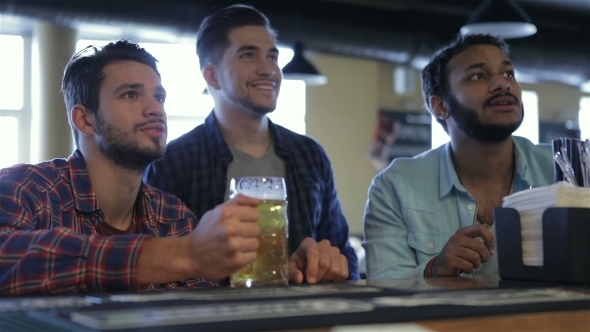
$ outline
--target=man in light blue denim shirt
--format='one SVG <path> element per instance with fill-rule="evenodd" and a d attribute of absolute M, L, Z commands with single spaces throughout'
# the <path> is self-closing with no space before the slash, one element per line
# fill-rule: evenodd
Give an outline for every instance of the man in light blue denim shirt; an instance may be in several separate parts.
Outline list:
<path fill-rule="evenodd" d="M 437 52 L 422 72 L 422 82 L 425 105 L 450 136 L 450 143 L 412 158 L 398 158 L 374 178 L 370 188 L 364 217 L 367 278 L 395 278 L 456 276 L 462 274 L 498 274 L 493 223 L 493 208 L 501 206 L 503 197 L 515 192 L 537 186 L 550 185 L 553 181 L 553 165 L 550 146 L 537 146 L 525 139 L 511 135 L 522 123 L 524 113 L 521 97 L 521 89 L 514 76 L 514 68 L 508 57 L 508 47 L 501 39 L 487 35 L 460 36 L 450 44 Z"/>

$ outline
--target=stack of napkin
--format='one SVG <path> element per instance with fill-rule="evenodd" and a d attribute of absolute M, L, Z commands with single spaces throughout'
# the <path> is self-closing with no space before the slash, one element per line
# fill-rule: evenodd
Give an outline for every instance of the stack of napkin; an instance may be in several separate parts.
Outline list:
<path fill-rule="evenodd" d="M 549 186 L 539 187 L 528 190 L 517 192 L 509 196 L 504 197 L 503 202 L 503 207 L 516 209 L 520 215 L 523 258 L 524 265 L 535 266 L 543 266 L 543 238 L 542 219 L 545 209 L 552 207 L 590 208 L 590 188 L 576 187 L 562 181 Z"/>

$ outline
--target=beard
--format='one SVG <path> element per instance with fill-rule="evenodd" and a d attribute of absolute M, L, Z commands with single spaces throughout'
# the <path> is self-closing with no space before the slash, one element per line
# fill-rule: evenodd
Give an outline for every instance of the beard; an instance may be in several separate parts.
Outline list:
<path fill-rule="evenodd" d="M 116 165 L 128 170 L 138 172 L 143 172 L 148 165 L 154 161 L 160 158 L 165 154 L 166 147 L 160 147 L 159 138 L 154 138 L 153 140 L 157 147 L 155 148 L 141 148 L 136 141 L 132 141 L 124 132 L 108 124 L 97 111 L 96 122 L 96 132 L 102 136 L 102 140 L 98 144 L 101 153 Z M 162 120 L 152 120 L 135 126 L 135 132 L 140 127 L 149 123 L 160 122 Z"/>
<path fill-rule="evenodd" d="M 520 119 L 514 123 L 494 123 L 492 124 L 482 123 L 476 111 L 467 107 L 462 104 L 453 96 L 449 94 L 445 98 L 445 102 L 448 106 L 451 116 L 457 124 L 460 130 L 472 139 L 484 143 L 499 143 L 509 138 L 521 125 L 524 117 L 524 108 L 521 102 L 521 107 L 522 113 Z M 490 101 L 484 102 L 484 105 Z"/>
<path fill-rule="evenodd" d="M 255 104 L 253 101 L 248 98 L 242 98 L 233 94 L 229 94 L 228 96 L 231 101 L 236 104 L 257 114 L 264 115 L 273 112 L 276 108 L 276 104 L 272 106 L 264 106 L 259 104 Z"/>

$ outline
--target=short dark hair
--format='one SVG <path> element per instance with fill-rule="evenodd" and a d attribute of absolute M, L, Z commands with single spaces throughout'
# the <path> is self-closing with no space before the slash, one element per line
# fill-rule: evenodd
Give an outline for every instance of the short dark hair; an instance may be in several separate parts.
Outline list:
<path fill-rule="evenodd" d="M 201 69 L 209 63 L 218 64 L 229 45 L 228 35 L 231 30 L 246 26 L 261 26 L 267 29 L 273 38 L 277 39 L 277 32 L 272 28 L 268 19 L 263 13 L 251 6 L 239 4 L 236 4 L 231 6 L 224 8 L 206 17 L 202 22 L 198 30 L 196 47 Z"/>
<path fill-rule="evenodd" d="M 141 63 L 151 67 L 160 77 L 160 74 L 157 69 L 157 60 L 149 53 L 138 45 L 126 40 L 119 41 L 110 43 L 102 47 L 91 45 L 85 48 L 72 56 L 65 68 L 61 87 L 68 114 L 76 104 L 81 104 L 90 109 L 93 114 L 97 114 L 99 107 L 99 98 L 100 88 L 105 78 L 103 69 L 108 65 L 116 62 L 125 61 L 133 61 Z M 76 146 L 79 147 L 78 142 L 78 133 L 72 123 L 70 123 Z"/>
<path fill-rule="evenodd" d="M 471 34 L 467 35 L 459 35 L 449 44 L 438 50 L 433 56 L 427 66 L 423 69 L 421 74 L 422 82 L 422 93 L 426 109 L 433 113 L 428 102 L 433 95 L 444 97 L 449 94 L 449 87 L 448 76 L 446 72 L 446 67 L 449 61 L 456 55 L 465 51 L 468 47 L 476 45 L 492 45 L 501 49 L 505 54 L 509 55 L 509 47 L 501 37 L 494 36 L 486 34 Z M 447 126 L 445 120 L 435 118 L 443 127 L 447 132 Z"/>

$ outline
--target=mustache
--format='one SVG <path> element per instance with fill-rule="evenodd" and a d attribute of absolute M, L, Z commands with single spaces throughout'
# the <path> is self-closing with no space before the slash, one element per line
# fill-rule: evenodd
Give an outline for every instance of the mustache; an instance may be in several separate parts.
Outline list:
<path fill-rule="evenodd" d="M 134 129 L 136 131 L 140 130 L 141 127 L 155 123 L 160 123 L 164 125 L 167 132 L 167 124 L 160 118 L 156 118 L 158 119 L 153 119 L 137 124 Z"/>
<path fill-rule="evenodd" d="M 515 101 L 516 106 L 517 105 L 520 105 L 518 98 L 509 92 L 505 92 L 507 93 L 497 94 L 488 98 L 483 102 L 483 106 L 481 107 L 485 108 L 489 106 L 494 100 L 495 99 L 501 97 L 508 96 L 512 97 Z"/>

